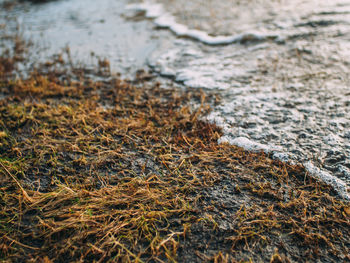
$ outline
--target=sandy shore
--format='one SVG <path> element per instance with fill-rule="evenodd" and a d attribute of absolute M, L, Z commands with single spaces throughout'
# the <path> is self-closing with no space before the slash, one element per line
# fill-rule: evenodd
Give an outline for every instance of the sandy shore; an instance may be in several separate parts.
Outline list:
<path fill-rule="evenodd" d="M 331 187 L 316 181 L 309 176 L 303 167 L 278 161 L 263 153 L 253 153 L 228 144 L 217 144 L 223 131 L 215 125 L 203 121 L 201 117 L 208 113 L 211 105 L 219 98 L 196 89 L 181 90 L 163 86 L 151 75 L 141 71 L 131 80 L 127 81 L 111 73 L 108 61 L 103 59 L 92 68 L 74 63 L 67 53 L 62 53 L 22 75 L 21 63 L 30 63 L 30 45 L 15 31 L 9 33 L 4 25 L 0 37 L 7 45 L 0 58 L 0 260 L 6 262 L 251 262 L 350 262 L 350 209 L 349 204 L 341 200 Z"/>

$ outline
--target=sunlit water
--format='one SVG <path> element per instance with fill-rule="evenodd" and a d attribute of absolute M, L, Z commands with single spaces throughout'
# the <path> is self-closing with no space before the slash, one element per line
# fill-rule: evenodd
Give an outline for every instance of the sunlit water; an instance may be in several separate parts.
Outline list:
<path fill-rule="evenodd" d="M 333 185 L 344 198 L 347 194 L 346 188 L 350 188 L 350 0 L 336 0 L 332 1 L 314 0 L 227 0 L 223 1 L 179 0 L 139 1 L 117 0 L 62 0 L 37 5 L 23 4 L 27 7 L 14 9 L 19 22 L 29 30 L 32 39 L 46 48 L 45 55 L 54 54 L 67 45 L 79 60 L 88 61 L 91 51 L 110 60 L 114 70 L 127 74 L 147 65 L 158 74 L 190 87 L 216 90 L 222 94 L 222 101 L 207 118 L 223 127 L 225 134 L 220 140 L 241 146 L 251 150 L 263 150 L 271 153 L 277 158 L 305 164 L 311 175 L 318 177 Z"/>

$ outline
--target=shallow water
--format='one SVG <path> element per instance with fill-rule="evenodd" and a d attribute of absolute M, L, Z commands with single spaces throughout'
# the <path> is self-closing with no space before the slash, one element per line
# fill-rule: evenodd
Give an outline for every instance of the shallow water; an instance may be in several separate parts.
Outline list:
<path fill-rule="evenodd" d="M 214 108 L 208 119 L 224 127 L 225 134 L 220 141 L 225 141 L 254 150 L 263 150 L 271 152 L 278 158 L 305 164 L 312 175 L 320 178 L 333 185 L 343 197 L 347 197 L 346 188 L 350 187 L 350 6 L 350 0 L 337 0 L 330 2 L 319 0 L 278 0 L 229 0 L 225 1 L 173 0 L 134 2 L 127 0 L 64 0 L 38 4 L 23 4 L 12 11 L 21 25 L 25 27 L 24 33 L 44 48 L 44 56 L 48 57 L 68 45 L 75 58 L 85 63 L 91 61 L 90 51 L 109 59 L 114 70 L 130 76 L 138 69 L 147 65 L 162 76 L 168 77 L 189 87 L 216 90 L 222 94 L 222 104 Z"/>
<path fill-rule="evenodd" d="M 123 0 L 104 0 L 100 1 L 88 0 L 62 0 L 60 1 L 43 1 L 35 4 L 25 1 L 4 12 L 10 13 L 12 18 L 16 17 L 15 22 L 4 21 L 10 26 L 14 27 L 18 24 L 25 38 L 33 41 L 40 54 L 36 59 L 44 62 L 49 59 L 52 55 L 62 52 L 64 52 L 68 46 L 71 54 L 75 61 L 79 61 L 85 65 L 95 62 L 96 59 L 108 59 L 114 71 L 119 72 L 128 77 L 132 77 L 136 70 L 145 67 L 145 62 L 148 56 L 158 47 L 161 34 L 152 30 L 154 26 L 147 21 L 139 21 L 125 18 L 125 7 L 131 1 Z"/>
<path fill-rule="evenodd" d="M 279 158 L 305 164 L 310 173 L 334 185 L 343 196 L 347 195 L 346 190 L 350 185 L 350 68 L 350 1 L 334 1 L 330 4 L 323 1 L 274 1 L 270 0 L 252 1 L 221 1 L 217 4 L 212 1 L 203 2 L 192 0 L 187 7 L 182 0 L 176 1 L 163 1 L 162 10 L 156 15 L 152 14 L 157 25 L 171 30 L 175 35 L 180 36 L 166 52 L 157 50 L 151 61 L 151 66 L 161 74 L 172 77 L 188 86 L 201 88 L 221 90 L 223 101 L 208 118 L 225 128 L 225 135 L 220 142 L 229 142 L 253 150 L 261 150 L 272 152 Z M 224 41 L 229 37 L 240 40 L 228 45 L 220 45 L 220 39 Z M 140 7 L 147 11 L 153 9 L 154 2 L 149 2 Z M 207 35 L 200 34 L 195 30 L 206 31 Z M 216 38 L 209 42 L 207 36 Z M 242 41 L 242 36 L 250 37 Z"/>

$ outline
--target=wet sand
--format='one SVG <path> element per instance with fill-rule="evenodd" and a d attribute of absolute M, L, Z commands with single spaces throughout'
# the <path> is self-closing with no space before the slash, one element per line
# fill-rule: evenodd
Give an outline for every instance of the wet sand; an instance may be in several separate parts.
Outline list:
<path fill-rule="evenodd" d="M 273 42 L 215 47 L 210 47 L 185 39 L 175 41 L 177 46 L 188 53 L 174 53 L 172 33 L 165 31 L 160 32 L 166 37 L 155 51 L 166 47 L 177 56 L 170 57 L 164 66 L 171 70 L 181 62 L 184 76 L 189 64 L 200 76 L 203 64 L 211 62 L 214 69 L 218 55 L 226 54 L 228 67 L 233 60 L 238 61 L 232 69 L 246 65 L 268 49 L 274 69 L 265 59 L 259 65 L 261 71 L 247 71 L 243 66 L 241 75 L 225 80 L 218 78 L 192 87 L 193 79 L 176 80 L 188 84 L 186 88 L 167 85 L 157 75 L 157 52 L 147 58 L 155 71 L 151 74 L 139 70 L 137 62 L 130 70 L 123 69 L 123 61 L 118 65 L 99 57 L 97 47 L 95 59 L 85 64 L 79 55 L 79 44 L 69 51 L 57 44 L 56 56 L 45 48 L 40 54 L 35 37 L 32 45 L 25 40 L 29 35 L 46 34 L 48 29 L 29 31 L 25 27 L 18 32 L 7 15 L 0 12 L 5 25 L 1 27 L 0 90 L 0 259 L 6 262 L 65 262 L 69 259 L 90 262 L 98 261 L 145 262 L 149 261 L 188 262 L 238 262 L 242 261 L 265 262 L 346 262 L 349 258 L 349 242 L 350 212 L 349 203 L 333 188 L 313 178 L 304 167 L 275 159 L 272 153 L 248 151 L 233 145 L 219 142 L 230 138 L 234 127 L 250 132 L 260 125 L 278 131 L 283 123 L 288 138 L 291 125 L 309 125 L 295 122 L 297 114 L 290 117 L 290 112 L 301 112 L 310 119 L 312 107 L 305 108 L 305 97 L 297 104 L 298 94 L 312 94 L 311 99 L 323 100 L 330 94 L 312 91 L 296 85 L 285 90 L 276 85 L 270 89 L 271 79 L 279 83 L 290 82 L 288 75 L 296 68 L 294 78 L 310 85 L 321 79 L 340 84 L 344 79 L 323 75 L 300 75 L 309 59 L 305 54 L 294 56 L 289 45 L 283 45 L 286 49 L 285 57 L 272 59 L 275 50 L 280 56 L 280 44 Z M 12 10 L 21 16 L 49 9 L 54 6 L 78 7 L 77 1 L 54 1 L 37 5 L 20 2 Z M 138 72 L 132 79 L 126 80 L 114 72 L 119 68 L 127 71 L 125 75 Z M 197 89 L 205 84 L 228 84 L 229 80 L 234 84 L 224 87 Z M 135 17 L 129 15 L 125 22 L 131 26 L 144 16 L 140 13 Z M 140 21 L 141 25 L 153 26 L 152 21 Z M 86 30 L 74 24 L 75 33 Z M 235 56 L 227 56 L 233 47 L 237 52 Z M 251 117 L 251 122 L 235 124 L 236 120 L 244 121 Z M 324 110 L 337 109 L 328 103 Z M 282 123 L 280 114 L 286 114 L 287 120 Z M 322 59 L 317 73 L 325 67 Z M 242 114 L 241 120 L 232 114 Z M 105 5 L 111 7 L 112 3 L 106 0 Z M 77 41 L 78 37 L 73 35 L 72 42 Z M 251 79 L 257 84 L 252 88 Z M 212 72 L 208 70 L 207 81 Z M 242 57 L 242 48 L 247 50 Z M 81 54 L 90 56 L 90 51 Z M 306 105 L 316 102 L 311 100 Z"/>
<path fill-rule="evenodd" d="M 187 37 L 178 39 L 165 51 L 161 49 L 153 52 L 150 65 L 161 75 L 168 76 L 188 86 L 213 90 L 219 90 L 223 98 L 221 105 L 214 107 L 214 112 L 209 116 L 210 120 L 225 128 L 225 135 L 221 141 L 226 141 L 243 147 L 263 150 L 275 153 L 276 158 L 302 163 L 309 168 L 311 175 L 332 183 L 345 197 L 350 184 L 350 144 L 348 131 L 350 127 L 349 110 L 349 67 L 350 3 L 346 1 L 336 1 L 328 4 L 321 1 L 299 1 L 298 4 L 281 1 L 250 1 L 239 4 L 235 1 L 225 1 L 216 5 L 209 2 L 202 5 L 197 1 L 193 1 L 183 10 L 181 1 L 169 1 L 162 6 L 164 13 L 160 12 L 153 18 L 154 23 L 165 27 L 177 35 Z M 242 40 L 228 45 L 208 46 L 208 43 L 220 43 L 220 34 Z M 191 29 L 204 30 L 217 33 L 216 41 Z M 155 2 L 146 1 L 145 10 L 151 9 Z M 240 15 L 229 16 L 231 8 Z M 253 4 L 257 8 L 245 8 Z M 270 39 L 264 36 L 276 36 Z"/>

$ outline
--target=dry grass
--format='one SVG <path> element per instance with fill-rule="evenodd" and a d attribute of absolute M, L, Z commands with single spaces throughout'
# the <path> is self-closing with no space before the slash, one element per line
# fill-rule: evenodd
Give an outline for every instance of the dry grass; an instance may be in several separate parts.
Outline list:
<path fill-rule="evenodd" d="M 12 79 L 10 73 L 15 70 L 15 60 L 5 56 L 0 61 L 0 91 L 3 97 L 0 102 L 0 260 L 7 262 L 65 262 L 69 261 L 104 262 L 176 262 L 204 261 L 223 262 L 255 261 L 286 262 L 315 260 L 340 261 L 349 260 L 350 207 L 335 196 L 331 188 L 309 178 L 303 168 L 276 161 L 261 153 L 250 153 L 233 146 L 216 144 L 221 132 L 215 125 L 201 121 L 200 116 L 208 112 L 207 99 L 201 91 L 185 92 L 160 88 L 159 84 L 145 85 L 141 88 L 109 76 L 104 63 L 99 69 L 101 81 L 97 81 L 85 70 L 58 71 L 58 65 L 65 62 L 61 59 L 47 64 L 42 73 L 34 72 L 28 79 Z M 196 110 L 189 106 L 194 101 L 200 106 Z"/>
<path fill-rule="evenodd" d="M 111 258 L 116 257 L 120 260 L 141 260 L 145 256 L 153 258 L 162 257 L 170 259 L 175 258 L 178 236 L 185 234 L 185 225 L 191 221 L 189 198 L 185 196 L 199 185 L 191 172 L 191 166 L 180 152 L 189 148 L 188 143 L 197 137 L 199 143 L 212 143 L 218 136 L 216 128 L 197 120 L 198 113 L 191 114 L 182 103 L 190 98 L 179 96 L 172 91 L 163 92 L 157 87 L 142 90 L 115 79 L 110 83 L 87 82 L 83 84 L 73 81 L 67 86 L 60 85 L 57 77 L 34 75 L 26 81 L 20 80 L 2 84 L 2 90 L 8 97 L 0 103 L 1 126 L 2 134 L 1 142 L 2 204 L 4 209 L 1 214 L 3 236 L 1 250 L 6 258 L 27 253 L 34 260 L 45 255 L 52 259 L 77 258 Z M 173 217 L 179 218 L 182 224 L 176 232 L 167 228 L 168 220 Z M 102 101 L 111 103 L 106 107 L 101 106 Z M 26 245 L 26 240 L 30 240 L 31 245 Z"/>

